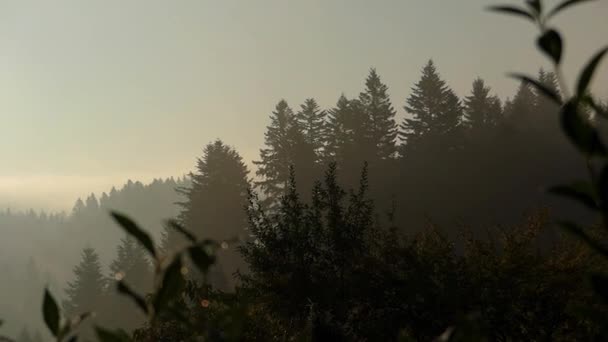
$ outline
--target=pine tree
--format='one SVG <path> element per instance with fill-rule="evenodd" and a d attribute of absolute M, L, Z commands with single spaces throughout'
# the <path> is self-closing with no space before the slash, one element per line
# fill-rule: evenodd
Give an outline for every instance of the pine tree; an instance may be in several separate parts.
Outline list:
<path fill-rule="evenodd" d="M 132 237 L 128 236 L 120 240 L 120 244 L 117 249 L 117 255 L 110 265 L 110 276 L 109 283 L 113 283 L 114 279 L 121 279 L 125 281 L 128 286 L 140 293 L 147 293 L 150 289 L 152 278 L 152 270 L 145 251 Z M 140 326 L 145 320 L 145 316 L 141 313 L 140 309 L 135 306 L 130 299 L 116 293 L 111 292 L 111 294 L 103 307 L 104 319 L 106 323 L 114 328 L 120 328 L 130 331 Z"/>
<path fill-rule="evenodd" d="M 81 198 L 78 198 L 73 207 L 72 212 L 72 216 L 77 218 L 84 214 L 86 208 L 84 203 Z"/>
<path fill-rule="evenodd" d="M 281 100 L 277 105 L 271 116 L 271 122 L 265 134 L 265 148 L 260 150 L 260 160 L 253 163 L 259 166 L 256 174 L 263 179 L 255 183 L 264 193 L 267 198 L 265 202 L 270 208 L 276 205 L 280 196 L 284 193 L 289 177 L 289 168 L 295 165 L 297 172 L 304 174 L 309 173 L 304 168 L 309 167 L 314 163 L 316 158 L 313 145 L 307 143 L 301 127 L 291 109 L 285 100 Z"/>
<path fill-rule="evenodd" d="M 328 112 L 326 130 L 326 140 L 325 159 L 328 161 L 335 161 L 338 165 L 342 165 L 344 158 L 347 154 L 346 152 L 349 146 L 353 144 L 353 135 L 352 128 L 350 124 L 352 112 L 351 106 L 351 102 L 342 94 L 338 100 L 336 106 Z"/>
<path fill-rule="evenodd" d="M 323 150 L 324 144 L 325 122 L 325 118 L 326 114 L 325 111 L 321 110 L 317 103 L 313 98 L 310 98 L 305 100 L 296 116 L 298 124 L 300 125 L 305 140 L 312 148 L 316 156 L 316 161 L 319 161 Z"/>
<path fill-rule="evenodd" d="M 485 128 L 497 125 L 497 123 L 501 114 L 501 106 L 498 97 L 490 95 L 491 88 L 485 85 L 485 83 L 481 78 L 477 78 L 473 83 L 471 94 L 464 99 L 465 111 L 464 117 L 468 126 L 474 128 Z"/>
<path fill-rule="evenodd" d="M 527 122 L 529 122 L 535 114 L 536 100 L 537 100 L 536 95 L 528 83 L 522 82 L 518 88 L 515 95 L 512 100 L 505 105 L 505 116 L 511 123 L 525 127 Z"/>
<path fill-rule="evenodd" d="M 69 282 L 66 291 L 67 299 L 63 304 L 65 312 L 69 317 L 86 312 L 92 311 L 100 301 L 104 291 L 105 281 L 101 271 L 101 267 L 98 254 L 93 248 L 87 247 L 81 252 L 82 260 L 73 270 L 75 277 L 74 281 Z"/>
<path fill-rule="evenodd" d="M 439 139 L 443 135 L 450 133 L 456 129 L 460 123 L 462 116 L 462 107 L 458 98 L 455 94 L 440 77 L 431 59 L 423 69 L 421 78 L 412 90 L 413 92 L 407 100 L 404 108 L 411 116 L 411 118 L 406 118 L 401 125 L 399 134 L 401 138 L 405 143 L 404 148 L 411 149 L 422 138 L 426 136 L 432 139 Z"/>
<path fill-rule="evenodd" d="M 191 175 L 193 185 L 189 188 L 181 190 L 186 199 L 180 205 L 182 210 L 179 216 L 180 222 L 200 239 L 212 239 L 218 241 L 228 240 L 244 237 L 247 220 L 246 213 L 244 209 L 247 203 L 249 184 L 247 168 L 238 152 L 220 140 L 216 140 L 205 147 L 202 158 L 198 158 L 197 172 Z M 219 260 L 220 266 L 228 276 L 243 266 L 235 250 L 235 244 L 229 244 L 227 249 L 222 250 Z M 180 239 L 174 231 L 168 231 L 165 235 L 165 245 L 163 249 L 171 251 L 180 246 Z"/>
<path fill-rule="evenodd" d="M 388 93 L 388 87 L 382 83 L 380 78 L 375 69 L 372 68 L 365 82 L 366 88 L 359 96 L 359 101 L 367 117 L 370 126 L 368 130 L 373 150 L 372 154 L 369 158 L 387 159 L 393 156 L 395 152 L 395 141 L 397 134 L 397 129 L 395 121 L 395 117 L 396 113 L 391 103 Z"/>
<path fill-rule="evenodd" d="M 68 282 L 68 286 L 65 290 L 67 298 L 63 303 L 63 306 L 66 317 L 74 317 L 83 313 L 90 312 L 95 312 L 104 306 L 105 296 L 106 281 L 101 271 L 101 267 L 98 254 L 93 248 L 88 247 L 82 250 L 82 258 L 80 262 L 73 270 L 75 278 L 72 282 Z M 87 320 L 80 325 L 78 329 L 81 340 L 93 340 L 94 333 L 92 329 L 91 320 Z"/>
<path fill-rule="evenodd" d="M 545 117 L 549 115 L 554 118 L 557 111 L 559 107 L 554 102 L 538 91 L 535 91 L 536 99 L 536 108 L 539 116 Z M 560 91 L 557 78 L 554 72 L 547 72 L 540 68 L 538 75 L 538 81 L 543 85 L 557 94 L 560 95 Z"/>

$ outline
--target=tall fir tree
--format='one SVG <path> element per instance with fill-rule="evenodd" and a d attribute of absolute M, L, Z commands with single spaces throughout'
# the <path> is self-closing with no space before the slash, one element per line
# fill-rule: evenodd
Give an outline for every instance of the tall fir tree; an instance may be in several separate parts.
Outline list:
<path fill-rule="evenodd" d="M 511 125 L 522 128 L 529 126 L 528 124 L 532 119 L 535 116 L 537 99 L 536 95 L 528 83 L 521 82 L 514 96 L 505 106 L 505 117 Z"/>
<path fill-rule="evenodd" d="M 89 247 L 82 250 L 80 263 L 73 269 L 75 280 L 68 282 L 68 286 L 65 291 L 67 298 L 63 303 L 64 311 L 67 317 L 73 317 L 88 312 L 94 312 L 103 306 L 105 297 L 106 281 L 102 273 L 98 254 L 93 248 Z M 90 319 L 81 324 L 78 330 L 83 340 L 92 340 L 94 335 Z"/>
<path fill-rule="evenodd" d="M 396 151 L 395 142 L 397 134 L 397 127 L 395 121 L 396 112 L 392 106 L 388 92 L 388 87 L 382 83 L 380 77 L 373 67 L 370 71 L 365 83 L 365 90 L 359 96 L 359 101 L 364 111 L 370 126 L 368 130 L 372 150 L 369 159 L 373 158 L 382 160 L 392 157 Z M 366 160 L 371 163 L 374 160 Z"/>
<path fill-rule="evenodd" d="M 319 107 L 315 99 L 311 98 L 305 100 L 304 104 L 301 105 L 301 109 L 296 115 L 296 119 L 302 130 L 306 143 L 311 146 L 316 156 L 317 161 L 319 161 L 323 152 L 324 144 L 325 120 L 326 112 Z"/>
<path fill-rule="evenodd" d="M 265 148 L 260 150 L 260 160 L 253 163 L 259 167 L 256 173 L 262 179 L 254 183 L 263 191 L 266 197 L 265 204 L 270 208 L 275 207 L 280 198 L 284 194 L 289 178 L 289 171 L 291 167 L 295 167 L 298 174 L 304 175 L 309 174 L 307 168 L 314 164 L 316 158 L 313 145 L 307 143 L 303 130 L 290 107 L 285 100 L 281 100 L 277 105 L 271 116 L 271 122 L 265 134 Z"/>
<path fill-rule="evenodd" d="M 101 271 L 101 266 L 98 255 L 93 248 L 89 247 L 82 250 L 80 263 L 73 269 L 75 279 L 68 283 L 66 290 L 67 299 L 63 304 L 66 313 L 70 316 L 90 311 L 94 309 L 99 302 L 104 292 L 105 283 L 105 279 Z"/>
<path fill-rule="evenodd" d="M 191 175 L 192 183 L 191 187 L 180 190 L 186 199 L 180 203 L 181 209 L 179 221 L 200 239 L 213 239 L 218 241 L 231 240 L 235 238 L 245 238 L 247 222 L 247 217 L 244 209 L 248 201 L 248 190 L 250 186 L 248 176 L 249 172 L 240 155 L 235 149 L 225 144 L 219 139 L 205 146 L 202 158 L 197 159 L 197 172 Z M 227 248 L 220 250 L 219 265 L 224 274 L 228 277 L 238 269 L 244 267 L 236 250 L 237 243 L 224 244 Z M 165 233 L 164 249 L 170 251 L 180 247 L 185 242 L 174 232 L 170 230 Z M 224 281 L 216 278 L 216 282 Z"/>
<path fill-rule="evenodd" d="M 471 94 L 464 99 L 464 118 L 468 126 L 472 128 L 486 128 L 494 126 L 498 124 L 502 111 L 500 101 L 498 97 L 490 95 L 491 88 L 485 85 L 485 83 L 481 78 L 477 78 L 473 83 L 472 87 Z"/>
<path fill-rule="evenodd" d="M 128 236 L 121 240 L 117 250 L 117 255 L 110 265 L 110 275 L 109 283 L 113 283 L 116 279 L 122 279 L 133 289 L 140 293 L 146 293 L 150 290 L 152 278 L 152 270 L 145 251 L 132 237 Z M 111 292 L 107 301 L 104 302 L 103 308 L 104 320 L 108 326 L 115 328 L 120 328 L 130 331 L 141 326 L 145 320 L 145 316 L 141 312 L 130 299 L 120 294 Z"/>
<path fill-rule="evenodd" d="M 399 136 L 405 143 L 403 146 L 404 150 L 414 148 L 421 138 L 426 137 L 437 140 L 443 135 L 453 132 L 459 125 L 462 119 L 463 111 L 460 101 L 453 91 L 446 85 L 445 81 L 441 79 L 432 60 L 431 59 L 423 69 L 421 78 L 412 90 L 412 94 L 407 98 L 405 109 L 412 117 L 406 118 L 400 126 Z"/>

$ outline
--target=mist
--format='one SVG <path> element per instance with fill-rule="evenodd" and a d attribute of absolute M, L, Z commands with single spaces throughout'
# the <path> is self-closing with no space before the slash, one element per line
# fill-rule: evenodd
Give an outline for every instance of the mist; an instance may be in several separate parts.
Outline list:
<path fill-rule="evenodd" d="M 584 97 L 577 85 L 583 67 L 608 41 L 608 1 L 584 1 L 553 17 L 543 32 L 559 27 L 559 61 L 535 42 L 539 33 L 530 22 L 486 11 L 502 1 L 277 1 L 65 1 L 4 1 L 0 2 L 0 316 L 0 333 L 21 342 L 55 340 L 40 313 L 45 287 L 53 293 L 65 318 L 89 311 L 97 313 L 73 333 L 85 340 L 98 341 L 95 326 L 124 331 L 132 341 L 174 341 L 206 336 L 213 340 L 273 340 L 297 338 L 344 340 L 430 340 L 471 319 L 488 339 L 585 339 L 605 333 L 598 324 L 589 329 L 569 307 L 592 305 L 593 286 L 587 285 L 590 273 L 604 274 L 608 265 L 591 251 L 605 245 L 602 144 L 608 130 L 602 118 L 608 108 L 608 63 L 598 63 Z M 155 306 L 171 260 L 180 262 L 183 287 L 164 309 L 186 308 L 192 324 L 206 327 L 201 333 Z M 555 223 L 566 219 L 583 227 L 601 244 L 589 247 L 565 234 Z M 570 103 L 597 138 L 592 147 L 563 119 Z M 114 290 L 123 279 L 140 294 L 148 313 Z M 153 239 L 153 252 L 120 216 L 127 217 Z M 507 76 L 511 71 L 531 76 L 538 84 Z M 510 3 L 535 13 L 536 1 Z M 542 1 L 540 15 L 563 1 Z M 606 313 L 606 306 L 592 306 L 597 312 Z M 572 183 L 591 176 L 589 184 Z M 225 322 L 244 322 L 238 329 Z M 209 255 L 201 267 L 200 254 Z"/>

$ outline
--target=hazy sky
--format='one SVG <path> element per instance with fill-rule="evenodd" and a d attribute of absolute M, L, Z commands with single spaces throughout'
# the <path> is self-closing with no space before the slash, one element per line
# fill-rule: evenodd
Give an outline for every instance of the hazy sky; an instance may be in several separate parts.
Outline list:
<path fill-rule="evenodd" d="M 517 83 L 505 77 L 505 71 L 535 71 L 544 63 L 533 44 L 534 27 L 521 20 L 489 14 L 482 9 L 494 1 L 470 0 L 245 0 L 239 1 L 161 0 L 56 0 L 52 1 L 0 0 L 0 206 L 68 209 L 76 197 L 108 190 L 111 185 L 120 185 L 129 178 L 147 181 L 153 177 L 179 176 L 191 170 L 205 143 L 218 137 L 235 146 L 248 161 L 256 157 L 270 113 L 280 98 L 284 98 L 295 108 L 307 97 L 315 97 L 323 107 L 331 107 L 343 91 L 348 96 L 358 95 L 370 66 L 376 67 L 389 89 L 400 116 L 405 99 L 427 60 L 433 57 L 441 74 L 461 97 L 467 93 L 474 77 L 482 76 L 502 98 L 512 95 Z M 566 73 L 571 82 L 574 71 L 600 46 L 608 44 L 608 1 L 599 0 L 594 4 L 581 6 L 555 23 L 567 31 Z M 607 65 L 603 66 L 594 89 L 608 99 Z"/>

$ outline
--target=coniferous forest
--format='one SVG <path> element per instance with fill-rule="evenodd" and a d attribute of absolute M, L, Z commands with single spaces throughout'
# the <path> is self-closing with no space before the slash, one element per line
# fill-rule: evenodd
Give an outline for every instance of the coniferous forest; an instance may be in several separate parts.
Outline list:
<path fill-rule="evenodd" d="M 515 75 L 519 87 L 507 98 L 500 98 L 483 78 L 472 74 L 467 95 L 460 98 L 433 58 L 422 66 L 408 93 L 393 93 L 376 69 L 362 70 L 359 94 L 338 96 L 334 105 L 324 109 L 311 94 L 302 94 L 301 103 L 289 103 L 278 94 L 276 105 L 268 110 L 263 146 L 255 160 L 245 160 L 229 141 L 212 140 L 191 158 L 195 169 L 186 176 L 155 180 L 148 184 L 134 181 L 76 200 L 71 212 L 22 211 L 9 209 L 0 211 L 0 233 L 11 238 L 0 238 L 0 333 L 17 342 L 71 341 L 171 341 L 600 341 L 607 337 L 608 257 L 605 196 L 608 192 L 604 145 L 608 100 L 589 93 L 588 85 L 606 50 L 600 51 L 583 69 L 574 95 L 564 84 L 559 66 L 563 47 L 560 32 L 546 25 L 551 16 L 583 1 L 567 1 L 550 13 L 539 1 L 527 1 L 523 7 L 495 6 L 492 10 L 530 20 L 540 28 L 538 47 L 553 63 L 554 68 L 539 68 L 534 76 Z"/>

